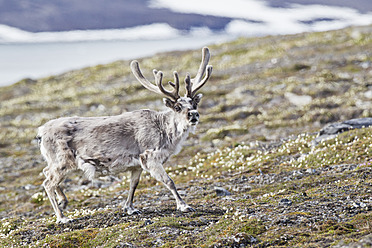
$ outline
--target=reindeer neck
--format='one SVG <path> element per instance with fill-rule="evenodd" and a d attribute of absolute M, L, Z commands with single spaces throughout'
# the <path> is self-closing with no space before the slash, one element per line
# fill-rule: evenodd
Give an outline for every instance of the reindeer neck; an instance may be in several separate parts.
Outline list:
<path fill-rule="evenodd" d="M 170 143 L 177 145 L 182 142 L 187 138 L 189 133 L 191 129 L 190 125 L 183 119 L 178 117 L 180 116 L 176 114 L 176 113 L 170 110 L 170 111 L 161 112 L 162 117 L 164 125 L 164 127 L 168 136 Z"/>
<path fill-rule="evenodd" d="M 167 111 L 161 112 L 163 119 L 164 126 L 167 130 L 168 132 L 173 134 L 175 136 L 183 136 L 184 133 L 188 133 L 190 128 L 190 126 L 183 118 L 181 119 L 176 113 L 171 110 L 169 111 Z"/>

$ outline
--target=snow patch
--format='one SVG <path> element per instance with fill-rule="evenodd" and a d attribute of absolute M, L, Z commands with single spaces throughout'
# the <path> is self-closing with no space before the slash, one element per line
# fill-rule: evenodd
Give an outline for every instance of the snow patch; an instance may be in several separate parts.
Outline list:
<path fill-rule="evenodd" d="M 352 25 L 367 25 L 372 23 L 372 17 L 371 13 L 363 14 L 354 9 L 343 7 L 320 5 L 307 5 L 293 4 L 286 8 L 278 8 L 269 6 L 265 1 L 251 0 L 229 0 L 227 5 L 226 0 L 190 0 L 186 1 L 180 0 L 151 0 L 149 6 L 153 8 L 166 8 L 175 12 L 193 14 L 209 15 L 232 18 L 235 19 L 227 26 L 225 31 L 230 34 L 250 36 L 273 34 L 292 34 L 301 32 L 316 31 L 321 31 L 337 29 Z"/>
<path fill-rule="evenodd" d="M 42 32 L 34 33 L 25 31 L 4 25 L 0 25 L 0 43 L 30 43 L 63 42 L 68 42 L 108 40 L 159 40 L 173 38 L 180 36 L 180 31 L 171 27 L 168 24 L 162 23 L 149 24 L 151 25 L 138 26 L 133 28 L 119 29 L 95 30 L 79 30 L 59 32 Z"/>

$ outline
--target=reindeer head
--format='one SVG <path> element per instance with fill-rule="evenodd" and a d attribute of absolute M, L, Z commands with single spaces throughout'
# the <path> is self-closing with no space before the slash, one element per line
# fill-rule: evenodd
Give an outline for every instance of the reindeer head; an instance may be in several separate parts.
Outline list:
<path fill-rule="evenodd" d="M 197 107 L 202 97 L 202 93 L 196 94 L 196 93 L 208 80 L 210 78 L 212 71 L 212 66 L 208 64 L 210 57 L 209 49 L 205 46 L 202 50 L 202 60 L 199 69 L 195 78 L 191 79 L 189 73 L 186 74 L 185 80 L 186 94 L 184 97 L 180 97 L 179 92 L 179 79 L 177 71 L 173 72 L 174 78 L 174 82 L 169 81 L 168 84 L 174 89 L 170 92 L 164 88 L 162 84 L 163 73 L 154 69 L 153 71 L 156 86 L 145 78 L 140 70 L 138 61 L 135 60 L 131 62 L 131 68 L 133 73 L 137 79 L 144 87 L 153 92 L 160 94 L 165 95 L 164 102 L 165 106 L 173 110 L 175 114 L 186 120 L 191 125 L 196 125 L 199 121 L 199 114 L 197 110 Z M 203 78 L 204 73 L 205 77 Z"/>

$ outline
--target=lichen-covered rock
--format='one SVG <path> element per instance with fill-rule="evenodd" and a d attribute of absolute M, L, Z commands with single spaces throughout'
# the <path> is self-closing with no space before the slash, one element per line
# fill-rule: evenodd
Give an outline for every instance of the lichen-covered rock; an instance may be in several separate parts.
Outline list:
<path fill-rule="evenodd" d="M 358 119 L 353 119 L 337 123 L 333 123 L 328 125 L 322 129 L 320 131 L 318 137 L 315 138 L 311 144 L 316 145 L 322 141 L 335 138 L 339 134 L 343 132 L 348 131 L 353 129 L 364 128 L 371 126 L 372 126 L 372 118 L 356 118 Z"/>

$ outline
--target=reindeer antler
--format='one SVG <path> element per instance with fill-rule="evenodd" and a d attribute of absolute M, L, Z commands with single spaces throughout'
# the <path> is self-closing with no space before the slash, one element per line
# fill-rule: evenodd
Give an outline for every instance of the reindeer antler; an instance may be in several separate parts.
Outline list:
<path fill-rule="evenodd" d="M 135 60 L 131 62 L 131 69 L 133 73 L 137 79 L 143 86 L 149 90 L 158 94 L 163 94 L 168 97 L 175 101 L 180 98 L 179 93 L 179 80 L 178 73 L 175 71 L 173 72 L 174 76 L 174 83 L 169 80 L 168 84 L 173 87 L 173 91 L 169 91 L 164 88 L 162 84 L 163 73 L 161 71 L 153 70 L 153 72 L 155 79 L 155 84 L 152 83 L 145 78 L 140 69 L 138 61 Z M 198 90 L 207 82 L 211 75 L 212 71 L 212 66 L 208 65 L 210 58 L 210 53 L 208 48 L 204 47 L 202 50 L 202 60 L 199 69 L 195 78 L 191 79 L 189 73 L 186 74 L 185 81 L 187 94 L 187 97 L 193 98 Z M 204 78 L 201 77 L 205 74 Z"/>
<path fill-rule="evenodd" d="M 190 79 L 190 75 L 188 74 L 187 74 L 185 79 L 187 94 L 188 97 L 193 98 L 198 90 L 202 87 L 203 87 L 210 77 L 212 72 L 212 66 L 208 65 L 210 58 L 210 53 L 208 47 L 203 47 L 202 52 L 202 60 L 198 71 L 196 76 L 192 79 Z M 204 73 L 206 74 L 204 78 L 202 79 Z"/>
<path fill-rule="evenodd" d="M 142 73 L 140 69 L 138 61 L 135 60 L 131 62 L 131 69 L 133 73 L 137 79 L 143 86 L 149 90 L 158 94 L 163 94 L 168 97 L 175 101 L 179 98 L 180 98 L 179 93 L 179 80 L 178 73 L 175 71 L 173 72 L 174 76 L 174 83 L 170 81 L 167 83 L 170 85 L 174 88 L 173 91 L 169 91 L 164 88 L 162 84 L 163 73 L 154 69 L 153 72 L 155 79 L 156 86 L 145 78 Z"/>

